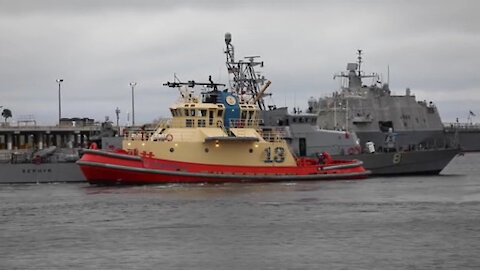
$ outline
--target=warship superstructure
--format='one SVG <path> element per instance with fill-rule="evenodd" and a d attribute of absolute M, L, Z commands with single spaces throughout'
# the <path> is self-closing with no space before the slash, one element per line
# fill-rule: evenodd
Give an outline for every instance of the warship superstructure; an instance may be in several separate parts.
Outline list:
<path fill-rule="evenodd" d="M 385 150 L 389 151 L 393 150 L 397 151 L 430 148 L 440 148 L 452 146 L 454 141 L 445 136 L 442 122 L 436 106 L 432 101 L 417 101 L 411 90 L 407 88 L 404 95 L 393 95 L 387 83 L 382 83 L 378 74 L 365 74 L 361 71 L 362 57 L 362 51 L 358 49 L 358 63 L 347 63 L 347 71 L 333 76 L 342 80 L 341 90 L 327 97 L 323 97 L 317 100 L 311 98 L 308 102 L 308 111 L 318 114 L 317 124 L 321 127 L 327 129 L 354 131 L 363 143 L 370 141 L 381 151 Z M 373 82 L 369 85 L 364 85 L 362 79 L 371 78 Z"/>

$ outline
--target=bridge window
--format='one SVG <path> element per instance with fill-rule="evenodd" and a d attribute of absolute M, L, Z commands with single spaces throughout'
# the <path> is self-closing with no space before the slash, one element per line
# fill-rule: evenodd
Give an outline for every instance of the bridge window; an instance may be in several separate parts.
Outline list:
<path fill-rule="evenodd" d="M 214 124 L 213 123 L 214 111 L 212 110 L 210 110 L 208 111 L 209 115 L 209 124 L 210 126 Z"/>

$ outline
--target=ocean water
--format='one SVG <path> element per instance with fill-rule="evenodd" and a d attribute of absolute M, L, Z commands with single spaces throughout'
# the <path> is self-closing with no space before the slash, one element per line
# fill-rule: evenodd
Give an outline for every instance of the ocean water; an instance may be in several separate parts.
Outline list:
<path fill-rule="evenodd" d="M 0 185 L 0 269 L 328 269 L 480 269 L 480 154 L 468 154 L 457 158 L 438 176 L 378 177 L 355 181 L 263 183 L 251 184 L 130 186 L 126 187 L 97 187 L 86 184 L 56 184 Z"/>

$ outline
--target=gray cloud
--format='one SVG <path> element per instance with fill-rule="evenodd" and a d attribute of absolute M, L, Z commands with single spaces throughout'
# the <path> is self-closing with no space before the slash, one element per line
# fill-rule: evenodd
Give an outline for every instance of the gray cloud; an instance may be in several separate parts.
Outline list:
<path fill-rule="evenodd" d="M 265 62 L 264 74 L 272 81 L 273 101 L 281 105 L 304 107 L 309 97 L 329 94 L 338 87 L 338 83 L 332 80 L 332 74 L 344 70 L 347 62 L 356 61 L 356 49 L 362 48 L 365 52 L 365 71 L 383 73 L 390 67 L 390 81 L 394 92 L 403 93 L 406 86 L 411 88 L 418 98 L 436 101 L 445 120 L 450 121 L 465 114 L 468 109 L 480 112 L 478 87 L 480 80 L 476 74 L 480 33 L 480 23 L 477 17 L 478 4 L 473 1 L 218 1 L 0 1 L 0 91 L 1 105 L 12 108 L 14 115 L 35 114 L 38 121 L 55 124 L 58 106 L 56 78 L 63 78 L 62 93 L 63 115 L 68 117 L 79 116 L 102 120 L 106 114 L 113 118 L 115 107 L 121 107 L 123 122 L 130 107 L 130 81 L 137 81 L 136 94 L 136 121 L 146 122 L 161 116 L 168 116 L 168 107 L 176 98 L 175 91 L 161 86 L 165 81 L 172 80 L 174 72 L 182 79 L 204 80 L 210 75 L 222 82 L 226 82 L 223 35 L 227 31 L 232 33 L 237 57 L 260 54 Z"/>

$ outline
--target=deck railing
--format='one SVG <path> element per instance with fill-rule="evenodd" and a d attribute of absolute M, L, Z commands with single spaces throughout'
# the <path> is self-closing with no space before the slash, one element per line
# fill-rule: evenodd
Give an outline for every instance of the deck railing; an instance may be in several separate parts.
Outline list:
<path fill-rule="evenodd" d="M 453 132 L 457 130 L 460 131 L 476 131 L 480 130 L 480 124 L 476 123 L 445 123 L 443 124 L 446 131 Z"/>
<path fill-rule="evenodd" d="M 230 123 L 229 123 L 231 128 L 256 128 L 262 124 L 263 124 L 263 119 L 254 119 L 256 120 L 250 119 L 230 119 Z"/>

